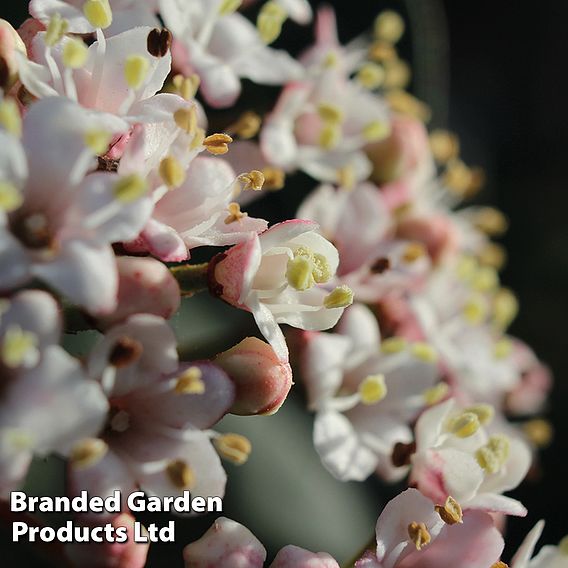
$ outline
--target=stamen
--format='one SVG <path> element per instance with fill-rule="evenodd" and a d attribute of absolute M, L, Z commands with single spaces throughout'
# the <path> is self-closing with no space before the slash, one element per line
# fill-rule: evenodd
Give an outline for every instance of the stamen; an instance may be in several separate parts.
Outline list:
<path fill-rule="evenodd" d="M 491 291 L 495 289 L 499 286 L 499 277 L 496 271 L 489 267 L 480 267 L 477 271 L 474 276 L 472 282 L 472 287 L 476 290 L 480 292 L 487 292 Z"/>
<path fill-rule="evenodd" d="M 374 274 L 383 274 L 391 268 L 391 263 L 388 257 L 382 257 L 378 259 L 371 265 L 370 270 Z"/>
<path fill-rule="evenodd" d="M 341 168 L 337 172 L 337 181 L 339 186 L 344 189 L 351 190 L 355 187 L 357 180 L 357 175 L 354 165 L 348 164 Z"/>
<path fill-rule="evenodd" d="M 140 55 L 134 54 L 136 55 L 131 55 L 125 60 L 124 69 L 124 75 L 127 83 L 130 88 L 136 90 L 142 86 L 148 74 L 150 67 L 148 59 Z"/>
<path fill-rule="evenodd" d="M 119 179 L 114 187 L 114 194 L 117 200 L 118 200 L 125 204 L 134 202 L 141 197 L 146 194 L 148 187 L 146 182 L 142 177 L 137 174 L 132 174 Z"/>
<path fill-rule="evenodd" d="M 406 349 L 408 344 L 406 339 L 402 337 L 395 336 L 382 340 L 381 347 L 381 351 L 386 354 L 394 354 L 399 353 Z"/>
<path fill-rule="evenodd" d="M 172 484 L 177 488 L 182 490 L 187 489 L 191 489 L 195 484 L 195 474 L 191 468 L 182 460 L 174 460 L 167 466 L 166 471 L 167 476 Z"/>
<path fill-rule="evenodd" d="M 181 186 L 185 180 L 186 176 L 185 171 L 179 161 L 174 156 L 168 156 L 163 158 L 159 166 L 159 173 L 161 178 L 167 186 L 171 189 L 177 188 Z"/>
<path fill-rule="evenodd" d="M 426 256 L 427 252 L 423 244 L 418 242 L 414 242 L 407 245 L 402 255 L 403 261 L 407 263 L 413 263 L 422 258 Z"/>
<path fill-rule="evenodd" d="M 62 18 L 60 14 L 57 13 L 51 17 L 47 26 L 46 33 L 44 41 L 47 47 L 52 47 L 59 43 L 63 37 L 67 32 L 69 26 L 69 22 Z"/>
<path fill-rule="evenodd" d="M 213 439 L 214 445 L 221 457 L 237 465 L 243 465 L 248 459 L 252 450 L 251 442 L 245 437 L 237 434 L 230 433 L 228 434 L 221 435 Z"/>
<path fill-rule="evenodd" d="M 385 97 L 392 110 L 401 114 L 411 116 L 426 123 L 431 117 L 431 110 L 426 104 L 402 89 L 394 89 L 385 95 Z"/>
<path fill-rule="evenodd" d="M 287 264 L 286 277 L 288 284 L 293 288 L 299 291 L 304 291 L 313 287 L 315 283 L 312 273 L 313 269 L 313 264 L 309 259 L 302 256 L 295 256 L 294 258 L 289 260 Z"/>
<path fill-rule="evenodd" d="M 258 133 L 262 124 L 262 118 L 256 113 L 252 111 L 247 111 L 239 117 L 237 122 L 230 126 L 227 130 L 230 134 L 234 134 L 245 140 L 255 137 Z"/>
<path fill-rule="evenodd" d="M 379 40 L 374 42 L 370 47 L 368 53 L 369 58 L 373 61 L 380 63 L 391 61 L 397 58 L 397 54 L 396 50 L 391 43 Z"/>
<path fill-rule="evenodd" d="M 224 223 L 228 225 L 229 224 L 239 221 L 243 218 L 248 216 L 248 214 L 241 211 L 239 204 L 234 202 L 229 204 L 227 208 L 230 214 L 225 218 Z"/>
<path fill-rule="evenodd" d="M 177 110 L 174 114 L 174 118 L 176 125 L 190 135 L 196 133 L 198 121 L 196 108 L 192 106 L 188 108 L 181 108 Z"/>
<path fill-rule="evenodd" d="M 435 129 L 430 135 L 429 140 L 432 153 L 436 161 L 440 164 L 445 164 L 459 156 L 460 148 L 459 139 L 454 133 L 441 129 Z"/>
<path fill-rule="evenodd" d="M 362 132 L 364 139 L 368 142 L 376 142 L 385 139 L 390 133 L 390 129 L 389 125 L 383 122 L 378 121 L 374 121 L 365 126 Z"/>
<path fill-rule="evenodd" d="M 413 522 L 409 524 L 407 529 L 410 539 L 415 545 L 417 550 L 421 550 L 425 546 L 429 544 L 431 540 L 431 536 L 426 527 L 424 523 Z"/>
<path fill-rule="evenodd" d="M 96 438 L 90 438 L 82 441 L 75 445 L 71 451 L 70 456 L 70 462 L 73 468 L 81 470 L 82 469 L 86 469 L 100 462 L 106 454 L 108 450 L 108 446 L 103 440 Z"/>
<path fill-rule="evenodd" d="M 457 267 L 456 273 L 459 278 L 464 281 L 468 281 L 472 280 L 478 268 L 478 264 L 474 258 L 470 256 L 462 256 L 459 261 Z"/>
<path fill-rule="evenodd" d="M 474 225 L 481 231 L 492 237 L 497 237 L 502 235 L 507 231 L 509 223 L 507 219 L 503 213 L 497 209 L 492 207 L 483 207 L 475 213 L 474 220 Z"/>
<path fill-rule="evenodd" d="M 336 125 L 341 124 L 344 120 L 344 114 L 340 107 L 332 103 L 324 103 L 319 103 L 317 110 L 320 117 L 325 123 Z"/>
<path fill-rule="evenodd" d="M 460 524 L 463 523 L 463 514 L 462 509 L 458 502 L 452 497 L 448 496 L 444 505 L 436 505 L 435 509 L 438 513 L 444 522 L 448 525 Z"/>
<path fill-rule="evenodd" d="M 208 152 L 214 155 L 222 155 L 226 154 L 229 150 L 228 145 L 234 141 L 229 135 L 222 133 L 217 133 L 207 137 L 203 140 L 203 144 Z"/>
<path fill-rule="evenodd" d="M 107 150 L 112 139 L 112 135 L 106 131 L 96 130 L 91 130 L 86 132 L 84 136 L 84 140 L 86 145 L 94 154 L 99 155 L 106 153 Z"/>
<path fill-rule="evenodd" d="M 495 414 L 495 410 L 493 406 L 489 404 L 480 403 L 466 408 L 464 412 L 470 412 L 476 415 L 481 425 L 486 425 L 490 423 L 493 419 Z"/>
<path fill-rule="evenodd" d="M 478 449 L 476 453 L 476 458 L 479 465 L 488 473 L 493 474 L 499 472 L 508 460 L 510 452 L 510 441 L 508 437 L 504 435 L 495 435 L 490 437 L 489 442 L 484 446 Z"/>
<path fill-rule="evenodd" d="M 370 90 L 373 90 L 379 87 L 383 84 L 385 77 L 385 71 L 383 67 L 375 63 L 369 62 L 360 67 L 356 77 L 358 82 L 364 87 Z"/>
<path fill-rule="evenodd" d="M 479 325 L 485 320 L 488 311 L 488 307 L 483 297 L 475 296 L 468 301 L 466 303 L 463 308 L 463 314 L 468 323 L 472 325 Z"/>
<path fill-rule="evenodd" d="M 11 134 L 19 138 L 22 133 L 22 118 L 16 101 L 10 98 L 4 98 L 0 103 L 0 125 L 6 129 Z"/>
<path fill-rule="evenodd" d="M 170 31 L 166 29 L 155 28 L 148 34 L 147 41 L 147 51 L 153 56 L 157 58 L 162 58 L 170 51 L 172 42 L 172 35 Z"/>
<path fill-rule="evenodd" d="M 385 75 L 384 84 L 384 88 L 389 90 L 406 89 L 411 81 L 412 75 L 410 66 L 405 61 L 395 58 L 395 59 L 384 62 Z"/>
<path fill-rule="evenodd" d="M 519 303 L 514 293 L 510 290 L 506 288 L 501 288 L 496 294 L 493 300 L 493 317 L 495 322 L 502 330 L 507 329 L 517 316 L 519 309 Z"/>
<path fill-rule="evenodd" d="M 435 349 L 430 345 L 424 342 L 417 342 L 411 345 L 410 351 L 413 356 L 422 361 L 426 363 L 435 363 L 438 359 L 438 355 Z"/>
<path fill-rule="evenodd" d="M 320 133 L 319 140 L 319 146 L 326 150 L 330 150 L 336 147 L 339 143 L 341 139 L 342 132 L 340 126 L 334 123 L 328 123 L 323 126 Z"/>
<path fill-rule="evenodd" d="M 113 16 L 111 8 L 108 0 L 87 0 L 83 6 L 83 12 L 88 21 L 94 28 L 101 29 L 106 29 L 112 24 Z"/>
<path fill-rule="evenodd" d="M 489 568 L 509 568 L 508 564 L 504 563 L 506 562 L 499 561 L 495 563 Z"/>
<path fill-rule="evenodd" d="M 507 253 L 504 247 L 496 243 L 488 242 L 490 243 L 485 244 L 478 254 L 479 261 L 483 265 L 491 267 L 497 270 L 501 270 L 505 265 L 507 261 Z"/>
<path fill-rule="evenodd" d="M 407 443 L 397 442 L 394 446 L 393 451 L 391 456 L 391 460 L 394 467 L 402 467 L 410 465 L 412 456 L 416 451 L 417 447 L 416 442 Z"/>
<path fill-rule="evenodd" d="M 282 29 L 282 27 L 287 18 L 287 13 L 280 5 L 273 1 L 269 1 L 262 7 L 257 19 L 257 26 L 260 37 L 267 45 L 275 41 L 280 36 Z"/>
<path fill-rule="evenodd" d="M 376 19 L 374 25 L 374 33 L 376 38 L 390 43 L 395 44 L 400 40 L 405 30 L 405 23 L 401 16 L 396 12 L 388 10 L 379 14 Z"/>
<path fill-rule="evenodd" d="M 507 338 L 502 338 L 496 342 L 494 348 L 494 357 L 497 359 L 504 359 L 510 356 L 513 350 L 513 343 Z"/>
<path fill-rule="evenodd" d="M 243 183 L 243 190 L 249 190 L 258 191 L 262 190 L 265 182 L 264 174 L 260 171 L 256 170 L 253 170 L 245 174 L 240 175 L 238 178 L 239 181 Z"/>
<path fill-rule="evenodd" d="M 195 394 L 202 395 L 205 391 L 205 384 L 202 379 L 203 375 L 201 370 L 197 367 L 194 366 L 187 369 L 183 374 L 179 376 L 175 388 L 175 392 L 178 394 Z"/>
<path fill-rule="evenodd" d="M 367 376 L 360 385 L 358 390 L 361 397 L 361 402 L 365 405 L 373 405 L 383 400 L 388 395 L 388 390 L 385 381 L 385 377 L 381 374 Z"/>
<path fill-rule="evenodd" d="M 425 391 L 422 395 L 424 401 L 428 406 L 432 406 L 442 401 L 448 395 L 449 389 L 448 384 L 441 382 L 436 385 Z"/>
<path fill-rule="evenodd" d="M 31 332 L 23 330 L 19 325 L 9 325 L 5 331 L 1 349 L 1 357 L 4 364 L 10 368 L 15 369 L 21 366 L 32 366 L 36 364 L 39 358 L 38 343 L 38 339 L 37 335 Z"/>
<path fill-rule="evenodd" d="M 108 358 L 110 364 L 116 368 L 123 368 L 131 365 L 141 358 L 143 351 L 143 345 L 138 341 L 127 336 L 123 336 L 116 341 L 109 353 Z"/>
<path fill-rule="evenodd" d="M 62 59 L 64 65 L 71 69 L 78 69 L 84 66 L 88 57 L 88 49 L 84 42 L 78 39 L 72 38 L 66 42 L 63 48 Z"/>
<path fill-rule="evenodd" d="M 0 210 L 9 213 L 18 209 L 22 204 L 24 200 L 23 196 L 19 189 L 13 184 L 9 182 L 0 181 Z"/>
<path fill-rule="evenodd" d="M 343 286 L 336 287 L 329 295 L 325 297 L 323 302 L 324 306 L 328 309 L 345 308 L 352 305 L 354 298 L 354 294 L 352 290 L 346 285 L 341 285 Z"/>
<path fill-rule="evenodd" d="M 480 423 L 477 415 L 471 412 L 466 412 L 449 420 L 448 430 L 454 435 L 460 438 L 466 438 L 475 434 L 480 429 Z"/>
<path fill-rule="evenodd" d="M 554 436 L 554 430 L 549 421 L 542 419 L 532 419 L 523 424 L 522 428 L 525 434 L 534 445 L 540 448 L 544 448 L 550 445 Z"/>
<path fill-rule="evenodd" d="M 200 79 L 197 74 L 193 74 L 187 78 L 182 75 L 178 75 L 174 76 L 172 81 L 174 87 L 176 91 L 180 96 L 186 100 L 192 100 L 195 96 L 199 87 L 200 83 Z"/>
<path fill-rule="evenodd" d="M 219 15 L 224 16 L 233 13 L 239 9 L 242 4 L 242 0 L 223 0 L 219 8 Z"/>
<path fill-rule="evenodd" d="M 285 172 L 282 169 L 274 167 L 268 166 L 261 170 L 265 178 L 264 189 L 270 191 L 276 191 L 281 190 L 285 186 L 286 176 Z"/>

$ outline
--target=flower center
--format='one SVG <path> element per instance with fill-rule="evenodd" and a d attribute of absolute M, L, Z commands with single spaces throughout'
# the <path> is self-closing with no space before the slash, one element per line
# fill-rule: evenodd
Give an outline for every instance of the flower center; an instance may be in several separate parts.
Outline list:
<path fill-rule="evenodd" d="M 288 261 L 286 274 L 286 278 L 290 286 L 297 290 L 302 291 L 310 289 L 316 284 L 322 284 L 328 282 L 332 276 L 331 268 L 326 258 L 322 255 L 313 251 L 307 247 L 300 247 L 295 250 L 293 258 Z"/>
<path fill-rule="evenodd" d="M 11 219 L 10 224 L 13 233 L 27 248 L 37 250 L 53 248 L 54 242 L 54 236 L 49 227 L 49 223 L 46 215 L 39 213 L 24 215 L 17 215 Z"/>
<path fill-rule="evenodd" d="M 491 437 L 486 445 L 478 449 L 476 453 L 476 459 L 480 466 L 488 473 L 498 473 L 508 460 L 510 452 L 510 441 L 508 437 L 504 435 L 496 435 Z"/>

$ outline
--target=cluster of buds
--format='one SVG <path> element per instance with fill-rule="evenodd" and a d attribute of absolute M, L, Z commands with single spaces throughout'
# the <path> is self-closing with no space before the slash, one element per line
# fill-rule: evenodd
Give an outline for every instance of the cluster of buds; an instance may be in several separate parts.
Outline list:
<path fill-rule="evenodd" d="M 54 454 L 66 460 L 69 493 L 105 496 L 141 490 L 152 496 L 224 496 L 227 477 L 221 460 L 244 465 L 253 447 L 243 435 L 214 430 L 224 415 L 272 415 L 283 405 L 293 384 L 291 360 L 314 417 L 313 443 L 324 467 L 339 481 L 363 481 L 374 474 L 386 482 L 407 480 L 412 487 L 389 502 L 377 520 L 376 541 L 355 563 L 356 568 L 502 567 L 503 539 L 495 521 L 507 515 L 525 516 L 525 506 L 505 494 L 524 480 L 537 449 L 550 437 L 550 426 L 541 418 L 551 381 L 548 370 L 525 344 L 506 333 L 519 308 L 514 294 L 499 283 L 505 252 L 490 239 L 506 230 L 507 219 L 496 209 L 461 205 L 481 187 L 483 174 L 460 160 L 458 137 L 447 131 L 427 132 L 428 107 L 406 91 L 411 71 L 396 50 L 406 24 L 391 10 L 378 15 L 371 36 L 341 46 L 332 8 L 324 7 L 315 15 L 316 42 L 297 59 L 273 46 L 288 19 L 305 26 L 315 17 L 307 0 L 263 0 L 255 23 L 246 14 L 254 0 L 30 0 L 29 17 L 17 32 L 7 21 L 0 24 L 0 500 L 23 484 L 33 459 Z M 204 291 L 253 317 L 260 334 L 197 361 L 183 360 L 171 322 L 184 298 Z M 267 551 L 247 528 L 221 516 L 201 539 L 186 546 L 185 567 L 263 567 Z M 270 225 L 243 210 L 250 202 L 285 186 L 286 177 L 301 171 L 315 181 L 313 191 L 305 197 L 295 218 Z M 120 546 L 66 547 L 67 564 L 141 568 L 149 547 L 132 542 Z M 209 129 L 217 109 L 239 108 L 242 79 L 283 88 L 269 113 L 240 111 L 219 131 Z M 517 568 L 564 566 L 568 561 L 567 542 L 531 555 L 543 528 L 540 522 L 530 533 L 510 566 Z M 271 568 L 337 568 L 332 556 L 287 545 L 276 555 Z M 75 353 L 61 337 L 88 330 L 88 348 Z M 103 521 L 132 528 L 134 518 L 124 502 L 120 514 Z M 94 526 L 102 520 L 86 515 L 80 523 Z M 195 248 L 206 263 L 192 263 Z"/>

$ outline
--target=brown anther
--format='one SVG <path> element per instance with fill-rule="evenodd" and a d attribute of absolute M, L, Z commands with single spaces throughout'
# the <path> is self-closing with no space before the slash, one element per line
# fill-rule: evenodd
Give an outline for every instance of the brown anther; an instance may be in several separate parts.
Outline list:
<path fill-rule="evenodd" d="M 391 61 L 397 59 L 397 52 L 395 47 L 391 43 L 379 40 L 374 42 L 370 47 L 368 53 L 370 59 L 376 62 L 383 63 L 386 61 Z"/>
<path fill-rule="evenodd" d="M 443 177 L 444 182 L 447 186 L 449 190 L 463 198 L 469 198 L 476 194 L 481 188 L 485 181 L 485 174 L 481 168 L 470 168 L 460 160 L 456 159 L 451 161 L 448 165 Z"/>
<path fill-rule="evenodd" d="M 503 235 L 508 230 L 508 221 L 505 215 L 497 209 L 492 207 L 482 207 L 474 214 L 474 223 L 476 228 L 490 236 L 495 237 Z"/>
<path fill-rule="evenodd" d="M 489 568 L 509 568 L 508 564 L 505 563 L 501 561 L 499 561 L 495 563 Z"/>
<path fill-rule="evenodd" d="M 417 550 L 421 550 L 425 546 L 429 544 L 431 540 L 431 536 L 427 529 L 426 525 L 422 523 L 413 522 L 408 525 L 408 534 L 411 540 L 415 545 Z"/>
<path fill-rule="evenodd" d="M 240 209 L 240 205 L 237 203 L 230 203 L 228 206 L 229 215 L 225 218 L 224 223 L 228 225 L 234 222 L 240 221 L 240 220 L 248 215 L 247 213 L 243 213 Z"/>
<path fill-rule="evenodd" d="M 164 29 L 155 28 L 148 34 L 147 41 L 147 49 L 150 54 L 155 57 L 160 58 L 164 57 L 170 50 L 172 42 L 172 35 L 170 31 L 164 28 Z"/>
<path fill-rule="evenodd" d="M 195 482 L 195 475 L 192 469 L 182 460 L 176 460 L 171 462 L 166 468 L 166 472 L 169 479 L 174 486 L 179 489 L 191 489 Z"/>
<path fill-rule="evenodd" d="M 267 166 L 261 170 L 265 178 L 263 189 L 270 191 L 277 191 L 283 189 L 286 179 L 286 174 L 282 169 L 274 167 Z"/>
<path fill-rule="evenodd" d="M 243 174 L 238 177 L 239 181 L 243 183 L 243 190 L 247 190 L 250 189 L 254 191 L 258 191 L 262 190 L 265 182 L 264 174 L 261 171 L 255 170 L 250 171 L 250 172 Z"/>
<path fill-rule="evenodd" d="M 178 377 L 175 387 L 175 392 L 178 394 L 203 394 L 205 391 L 205 384 L 202 379 L 202 371 L 197 367 L 193 366 L 188 369 Z"/>
<path fill-rule="evenodd" d="M 382 274 L 387 271 L 391 268 L 391 264 L 390 260 L 386 257 L 382 257 L 378 259 L 371 265 L 370 270 L 373 274 Z"/>
<path fill-rule="evenodd" d="M 462 509 L 458 502 L 449 495 L 444 505 L 436 505 L 435 509 L 442 519 L 446 524 L 451 525 L 457 524 L 463 522 L 463 514 Z"/>
<path fill-rule="evenodd" d="M 213 442 L 220 456 L 236 465 L 243 465 L 248 459 L 252 450 L 251 442 L 244 436 L 237 434 L 230 433 L 219 436 L 213 440 Z"/>
<path fill-rule="evenodd" d="M 430 146 L 433 155 L 436 161 L 441 164 L 445 164 L 449 161 L 458 157 L 460 150 L 460 146 L 459 139 L 456 134 L 442 129 L 435 129 L 430 135 Z"/>
<path fill-rule="evenodd" d="M 256 113 L 252 111 L 246 111 L 241 115 L 237 121 L 227 129 L 228 133 L 237 135 L 239 138 L 246 139 L 250 139 L 257 135 L 262 124 L 262 118 Z"/>
<path fill-rule="evenodd" d="M 397 442 L 394 447 L 391 457 L 392 464 L 396 467 L 401 467 L 409 465 L 411 462 L 411 457 L 416 451 L 416 442 L 412 441 L 414 442 L 408 443 Z"/>
<path fill-rule="evenodd" d="M 143 351 L 143 347 L 140 342 L 127 336 L 123 336 L 116 341 L 109 353 L 108 358 L 110 364 L 117 368 L 123 368 L 130 365 L 139 359 Z"/>
<path fill-rule="evenodd" d="M 221 133 L 217 133 L 207 137 L 203 140 L 203 144 L 207 150 L 209 152 L 214 155 L 222 155 L 226 154 L 229 150 L 228 145 L 233 142 L 232 137 L 227 134 Z"/>
<path fill-rule="evenodd" d="M 407 245 L 403 253 L 402 258 L 406 263 L 412 263 L 422 258 L 427 254 L 424 245 L 418 242 L 414 242 Z"/>
<path fill-rule="evenodd" d="M 98 166 L 97 171 L 117 173 L 120 161 L 112 159 L 99 156 L 98 159 Z"/>
<path fill-rule="evenodd" d="M 407 87 L 410 82 L 412 74 L 410 67 L 405 61 L 398 59 L 395 59 L 384 62 L 385 77 L 384 84 L 385 89 L 403 89 Z"/>
<path fill-rule="evenodd" d="M 501 270 L 507 262 L 507 253 L 503 246 L 489 242 L 478 252 L 478 260 L 483 266 L 487 266 L 497 270 Z"/>
<path fill-rule="evenodd" d="M 89 467 L 93 465 L 102 459 L 108 451 L 108 446 L 103 440 L 94 438 L 89 438 L 81 441 L 72 448 L 69 459 L 72 466 L 77 469 L 81 469 Z"/>
<path fill-rule="evenodd" d="M 17 215 L 10 218 L 10 225 L 12 232 L 28 249 L 41 250 L 49 249 L 54 247 L 54 240 L 53 235 L 50 229 L 48 219 L 42 213 L 33 213 L 26 215 Z"/>

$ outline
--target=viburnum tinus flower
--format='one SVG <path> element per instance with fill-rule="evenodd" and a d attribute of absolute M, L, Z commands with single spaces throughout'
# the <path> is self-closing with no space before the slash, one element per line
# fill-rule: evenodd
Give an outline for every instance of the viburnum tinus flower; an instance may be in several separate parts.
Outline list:
<path fill-rule="evenodd" d="M 344 286 L 331 290 L 324 287 L 333 277 L 338 267 L 338 253 L 334 246 L 318 233 L 318 224 L 309 221 L 292 220 L 275 225 L 259 235 L 252 233 L 247 240 L 214 258 L 210 266 L 210 288 L 212 293 L 235 306 L 252 312 L 260 330 L 282 360 L 288 360 L 288 350 L 284 336 L 278 325 L 284 323 L 300 329 L 321 330 L 333 327 L 342 315 L 344 308 L 352 303 L 353 297 L 351 290 Z"/>
<path fill-rule="evenodd" d="M 57 344 L 61 329 L 59 309 L 53 298 L 44 292 L 32 290 L 22 292 L 9 299 L 0 299 L 0 373 L 2 377 L 2 390 L 0 396 L 0 496 L 6 497 L 24 481 L 30 463 L 34 455 L 45 457 L 53 452 L 66 456 L 74 444 L 82 438 L 94 435 L 102 425 L 108 408 L 106 399 L 97 383 L 88 379 L 79 361 L 69 355 Z"/>
<path fill-rule="evenodd" d="M 111 115 L 86 110 L 64 98 L 49 98 L 35 103 L 25 116 L 22 141 L 12 135 L 1 131 L 0 176 L 0 290 L 7 291 L 38 277 L 95 315 L 111 312 L 116 306 L 117 279 L 116 266 L 111 243 L 132 239 L 142 228 L 152 209 L 152 204 L 145 194 L 145 181 L 136 176 L 122 177 L 114 173 L 88 173 L 96 168 L 96 153 L 98 142 L 127 127 L 122 120 Z"/>
<path fill-rule="evenodd" d="M 541 548 L 538 554 L 533 557 L 534 549 L 543 531 L 545 523 L 541 519 L 527 535 L 512 560 L 511 564 L 511 568 L 563 568 L 568 565 L 568 537 L 563 538 L 557 546 L 547 545 Z"/>
<path fill-rule="evenodd" d="M 438 374 L 435 353 L 429 346 L 421 343 L 407 344 L 401 339 L 385 340 L 381 349 L 380 333 L 374 316 L 365 306 L 357 304 L 347 309 L 334 334 L 322 333 L 305 333 L 301 360 L 302 377 L 306 384 L 309 407 L 317 412 L 314 427 L 314 444 L 326 468 L 339 480 L 364 480 L 375 471 L 389 480 L 405 474 L 396 470 L 391 459 L 396 444 L 410 444 L 413 439 L 410 423 L 427 403 L 427 393 L 434 385 Z"/>

